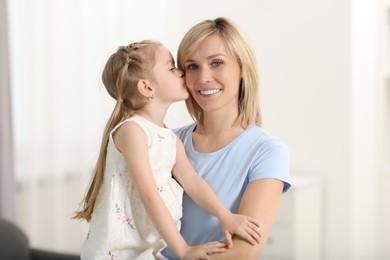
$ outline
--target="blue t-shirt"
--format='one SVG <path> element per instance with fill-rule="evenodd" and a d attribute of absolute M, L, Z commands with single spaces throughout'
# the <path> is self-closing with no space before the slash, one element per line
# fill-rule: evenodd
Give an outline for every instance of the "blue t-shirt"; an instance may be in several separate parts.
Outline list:
<path fill-rule="evenodd" d="M 234 213 L 238 211 L 239 205 L 244 192 L 248 184 L 253 181 L 265 178 L 269 178 L 278 179 L 284 182 L 283 192 L 285 192 L 290 188 L 289 165 L 289 154 L 286 146 L 279 140 L 274 138 L 268 134 L 261 128 L 257 126 L 251 126 L 244 131 L 225 147 L 217 151 L 210 153 L 200 153 L 194 150 L 192 140 L 192 136 L 196 123 L 174 130 L 184 144 L 187 155 L 195 170 L 201 177 L 205 179 L 226 207 Z M 224 237 L 222 233 L 218 219 L 198 206 L 191 198 L 184 194 L 183 203 L 183 212 L 181 233 L 189 245 L 195 245 L 213 241 L 223 241 Z M 162 254 L 169 259 L 177 259 L 169 248 L 165 248 Z"/>

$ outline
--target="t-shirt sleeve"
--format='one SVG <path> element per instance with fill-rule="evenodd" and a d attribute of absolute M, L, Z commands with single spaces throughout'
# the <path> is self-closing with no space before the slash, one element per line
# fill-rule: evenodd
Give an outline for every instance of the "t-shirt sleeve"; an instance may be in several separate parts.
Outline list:
<path fill-rule="evenodd" d="M 248 181 L 250 182 L 261 179 L 267 178 L 271 178 L 280 180 L 284 182 L 283 192 L 286 192 L 291 186 L 289 171 L 289 152 L 287 148 L 284 143 L 279 140 L 275 139 L 270 139 L 262 145 L 253 163 L 248 176 Z"/>

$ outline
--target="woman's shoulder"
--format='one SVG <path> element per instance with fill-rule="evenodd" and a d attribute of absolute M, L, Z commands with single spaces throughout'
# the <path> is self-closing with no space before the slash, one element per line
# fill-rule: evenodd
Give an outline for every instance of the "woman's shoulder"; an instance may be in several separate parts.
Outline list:
<path fill-rule="evenodd" d="M 256 125 L 249 127 L 243 132 L 246 133 L 242 136 L 247 139 L 251 141 L 257 140 L 259 142 L 263 144 L 267 143 L 272 144 L 283 144 L 282 140 L 280 138 L 276 137 L 268 132 L 263 128 Z"/>
<path fill-rule="evenodd" d="M 276 178 L 281 180 L 284 182 L 284 186 L 283 191 L 287 191 L 290 187 L 291 183 L 289 175 L 289 166 L 290 156 L 289 151 L 287 146 L 282 139 L 274 136 L 264 130 L 263 128 L 257 126 L 255 127 L 251 127 L 250 131 L 252 135 L 252 145 L 256 151 L 253 158 L 252 171 L 252 176 L 253 180 L 258 179 L 260 175 L 262 179 L 263 178 L 267 177 L 272 178 Z M 255 169 L 260 169 L 260 171 L 256 171 Z"/>
<path fill-rule="evenodd" d="M 242 143 L 245 143 L 253 149 L 257 151 L 256 153 L 259 155 L 272 153 L 276 153 L 283 154 L 288 157 L 289 152 L 287 146 L 281 138 L 274 136 L 262 128 L 258 126 L 251 126 L 245 130 L 244 134 L 241 140 L 238 140 Z"/>
<path fill-rule="evenodd" d="M 192 124 L 187 125 L 173 129 L 173 131 L 179 138 L 183 140 L 184 139 L 188 136 L 192 136 L 192 132 L 193 132 L 196 125 L 196 123 L 192 123 Z"/>

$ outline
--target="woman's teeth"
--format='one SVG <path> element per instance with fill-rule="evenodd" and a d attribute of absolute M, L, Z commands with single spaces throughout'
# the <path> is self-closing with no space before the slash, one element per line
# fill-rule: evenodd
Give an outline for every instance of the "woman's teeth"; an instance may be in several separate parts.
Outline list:
<path fill-rule="evenodd" d="M 210 95 L 218 93 L 220 90 L 221 89 L 212 89 L 208 90 L 202 90 L 199 92 L 203 95 Z"/>

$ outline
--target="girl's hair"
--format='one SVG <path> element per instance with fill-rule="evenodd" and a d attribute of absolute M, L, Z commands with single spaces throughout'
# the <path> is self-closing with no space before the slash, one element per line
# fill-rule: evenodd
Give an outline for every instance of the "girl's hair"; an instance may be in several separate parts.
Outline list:
<path fill-rule="evenodd" d="M 205 20 L 192 27 L 186 34 L 179 45 L 177 57 L 178 68 L 185 72 L 185 62 L 197 49 L 204 40 L 209 36 L 217 34 L 225 42 L 228 49 L 236 58 L 242 71 L 242 76 L 239 95 L 239 114 L 235 123 L 240 125 L 245 128 L 254 124 L 261 126 L 262 123 L 260 105 L 259 86 L 259 79 L 256 60 L 254 52 L 249 42 L 237 26 L 230 20 L 224 17 L 220 17 L 213 20 Z M 194 120 L 202 123 L 203 111 L 191 95 L 186 101 L 187 109 Z"/>
<path fill-rule="evenodd" d="M 114 127 L 120 122 L 133 115 L 133 112 L 143 107 L 147 103 L 147 98 L 141 97 L 136 88 L 137 82 L 142 79 L 153 79 L 153 68 L 155 64 L 155 55 L 157 47 L 161 45 L 158 41 L 145 40 L 144 41 L 133 43 L 127 46 L 120 46 L 117 51 L 110 56 L 104 68 L 102 75 L 102 80 L 108 92 L 117 102 L 105 128 L 102 140 L 99 154 L 96 166 L 94 172 L 94 176 L 88 190 L 87 194 L 82 203 L 83 207 L 80 211 L 76 211 L 73 218 L 90 221 L 96 199 L 101 185 L 103 181 L 106 162 L 107 147 L 110 134 Z"/>

